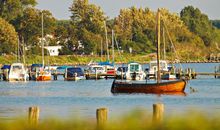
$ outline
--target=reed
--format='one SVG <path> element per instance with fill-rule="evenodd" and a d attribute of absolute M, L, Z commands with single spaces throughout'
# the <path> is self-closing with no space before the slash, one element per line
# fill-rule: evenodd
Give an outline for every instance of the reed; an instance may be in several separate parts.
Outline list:
<path fill-rule="evenodd" d="M 209 130 L 220 129 L 220 117 L 219 115 L 211 116 L 206 114 L 193 111 L 189 112 L 186 114 L 182 114 L 170 116 L 166 116 L 162 122 L 158 124 L 153 123 L 152 118 L 152 114 L 142 111 L 133 111 L 126 115 L 122 116 L 119 118 L 112 118 L 108 120 L 105 126 L 101 128 L 101 129 L 106 130 L 133 130 L 135 129 L 140 130 L 144 130 L 148 129 L 155 130 L 161 129 L 166 130 Z M 37 125 L 31 125 L 27 120 L 21 119 L 17 119 L 13 121 L 4 121 L 0 119 L 0 130 L 55 130 L 93 130 L 100 129 L 97 124 L 96 120 L 95 119 L 87 120 L 73 119 L 69 118 L 71 119 L 46 119 L 40 120 L 39 124 Z"/>

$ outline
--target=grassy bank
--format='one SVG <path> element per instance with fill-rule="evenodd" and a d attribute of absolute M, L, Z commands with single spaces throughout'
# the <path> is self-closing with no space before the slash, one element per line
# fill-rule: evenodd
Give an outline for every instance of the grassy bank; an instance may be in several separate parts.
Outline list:
<path fill-rule="evenodd" d="M 96 55 L 89 55 L 85 56 L 77 55 L 61 55 L 59 56 L 45 56 L 45 63 L 48 63 L 48 61 L 50 65 L 83 65 L 88 64 L 91 60 L 96 61 L 106 61 L 106 56 L 101 57 Z M 127 63 L 131 61 L 135 61 L 141 63 L 147 63 L 152 60 L 157 58 L 155 54 L 142 55 L 126 54 L 120 55 L 116 53 L 114 59 L 115 63 Z M 38 55 L 29 55 L 25 57 L 25 60 L 26 64 L 41 63 L 42 63 L 42 57 Z M 0 56 L 0 64 L 10 64 L 17 61 L 17 60 L 16 56 L 8 55 L 4 56 Z M 194 59 L 181 59 L 180 62 L 208 62 L 203 59 L 205 58 L 196 58 L 198 59 L 192 58 Z M 110 55 L 110 57 L 111 62 L 113 58 Z M 169 61 L 173 61 L 172 59 L 168 59 Z"/>
<path fill-rule="evenodd" d="M 48 62 L 52 65 L 73 65 L 84 64 L 88 64 L 91 60 L 96 61 L 106 61 L 106 56 L 101 58 L 100 56 L 92 55 L 83 56 L 77 55 L 62 55 L 58 56 L 45 56 L 45 63 L 49 63 Z M 130 61 L 135 61 L 143 63 L 149 62 L 150 60 L 149 56 L 141 55 L 137 55 L 125 54 L 122 56 L 116 55 L 114 58 L 115 62 L 118 63 L 127 63 Z M 30 56 L 26 56 L 25 58 L 25 62 L 28 64 L 38 63 L 42 63 L 42 57 L 38 55 L 32 55 Z M 11 55 L 6 55 L 8 56 L 0 56 L 0 63 L 3 64 L 10 64 L 17 61 L 17 59 L 16 57 Z M 112 60 L 112 57 L 110 57 L 110 60 Z"/>
<path fill-rule="evenodd" d="M 145 113 L 141 112 L 132 112 L 132 113 L 116 119 L 109 119 L 105 126 L 101 128 L 101 129 L 108 130 L 148 130 L 146 129 L 155 130 L 215 130 L 220 129 L 220 116 L 215 115 L 215 117 L 211 117 L 203 114 L 194 112 L 190 112 L 181 116 L 179 115 L 166 117 L 161 123 L 158 123 L 152 122 L 152 117 Z M 97 126 L 96 121 L 95 119 L 85 120 L 77 120 L 67 119 L 63 120 L 57 119 L 45 119 L 40 121 L 38 125 L 32 125 L 28 124 L 28 121 L 24 119 L 17 119 L 19 120 L 12 121 L 8 121 L 8 122 L 0 120 L 0 129 L 3 130 L 95 130 L 99 129 L 100 130 Z"/>

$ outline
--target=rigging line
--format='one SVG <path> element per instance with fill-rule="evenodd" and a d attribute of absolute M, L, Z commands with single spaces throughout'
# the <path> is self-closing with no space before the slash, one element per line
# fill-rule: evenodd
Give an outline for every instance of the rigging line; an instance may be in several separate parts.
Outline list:
<path fill-rule="evenodd" d="M 115 34 L 114 33 L 114 37 L 117 48 L 120 56 L 121 61 L 122 61 L 122 57 L 119 47 Z"/>
<path fill-rule="evenodd" d="M 166 32 L 171 43 L 173 50 L 174 48 L 174 53 L 177 55 L 175 55 L 177 59 L 180 59 L 178 55 L 178 52 L 177 52 L 173 43 L 171 39 L 171 37 L 169 33 L 168 28 L 167 28 L 165 20 L 162 18 L 162 22 L 163 21 Z M 179 62 L 181 68 L 182 68 L 182 64 Z"/>
<path fill-rule="evenodd" d="M 220 49 L 217 42 L 215 42 L 217 50 L 220 50 Z"/>

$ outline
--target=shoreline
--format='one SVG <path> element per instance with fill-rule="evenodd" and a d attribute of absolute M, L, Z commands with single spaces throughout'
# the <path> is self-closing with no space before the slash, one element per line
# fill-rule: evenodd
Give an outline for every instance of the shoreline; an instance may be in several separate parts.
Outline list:
<path fill-rule="evenodd" d="M 64 64 L 60 63 L 62 64 L 58 63 L 52 63 L 54 64 L 50 64 L 50 66 L 85 66 L 88 64 L 86 63 L 68 63 Z M 205 63 L 203 64 L 208 63 L 220 63 L 220 61 L 187 61 L 183 62 L 173 62 L 175 64 L 181 63 L 179 64 L 186 63 L 196 63 L 200 64 Z M 125 62 L 115 62 L 115 64 L 121 65 L 124 64 L 128 64 Z M 149 62 L 139 62 L 137 63 L 144 64 L 149 64 Z M 4 64 L 0 63 L 0 66 L 7 65 L 9 64 Z M 33 64 L 26 64 L 27 66 L 31 66 Z M 170 64 L 172 62 L 167 62 Z"/>

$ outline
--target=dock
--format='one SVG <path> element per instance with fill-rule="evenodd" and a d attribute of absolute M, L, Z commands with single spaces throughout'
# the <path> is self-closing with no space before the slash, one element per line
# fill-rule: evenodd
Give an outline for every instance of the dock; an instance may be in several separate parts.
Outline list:
<path fill-rule="evenodd" d="M 116 74 L 95 74 L 85 73 L 86 80 L 87 79 L 99 79 L 106 78 L 104 79 L 111 78 L 115 78 L 116 76 Z"/>

